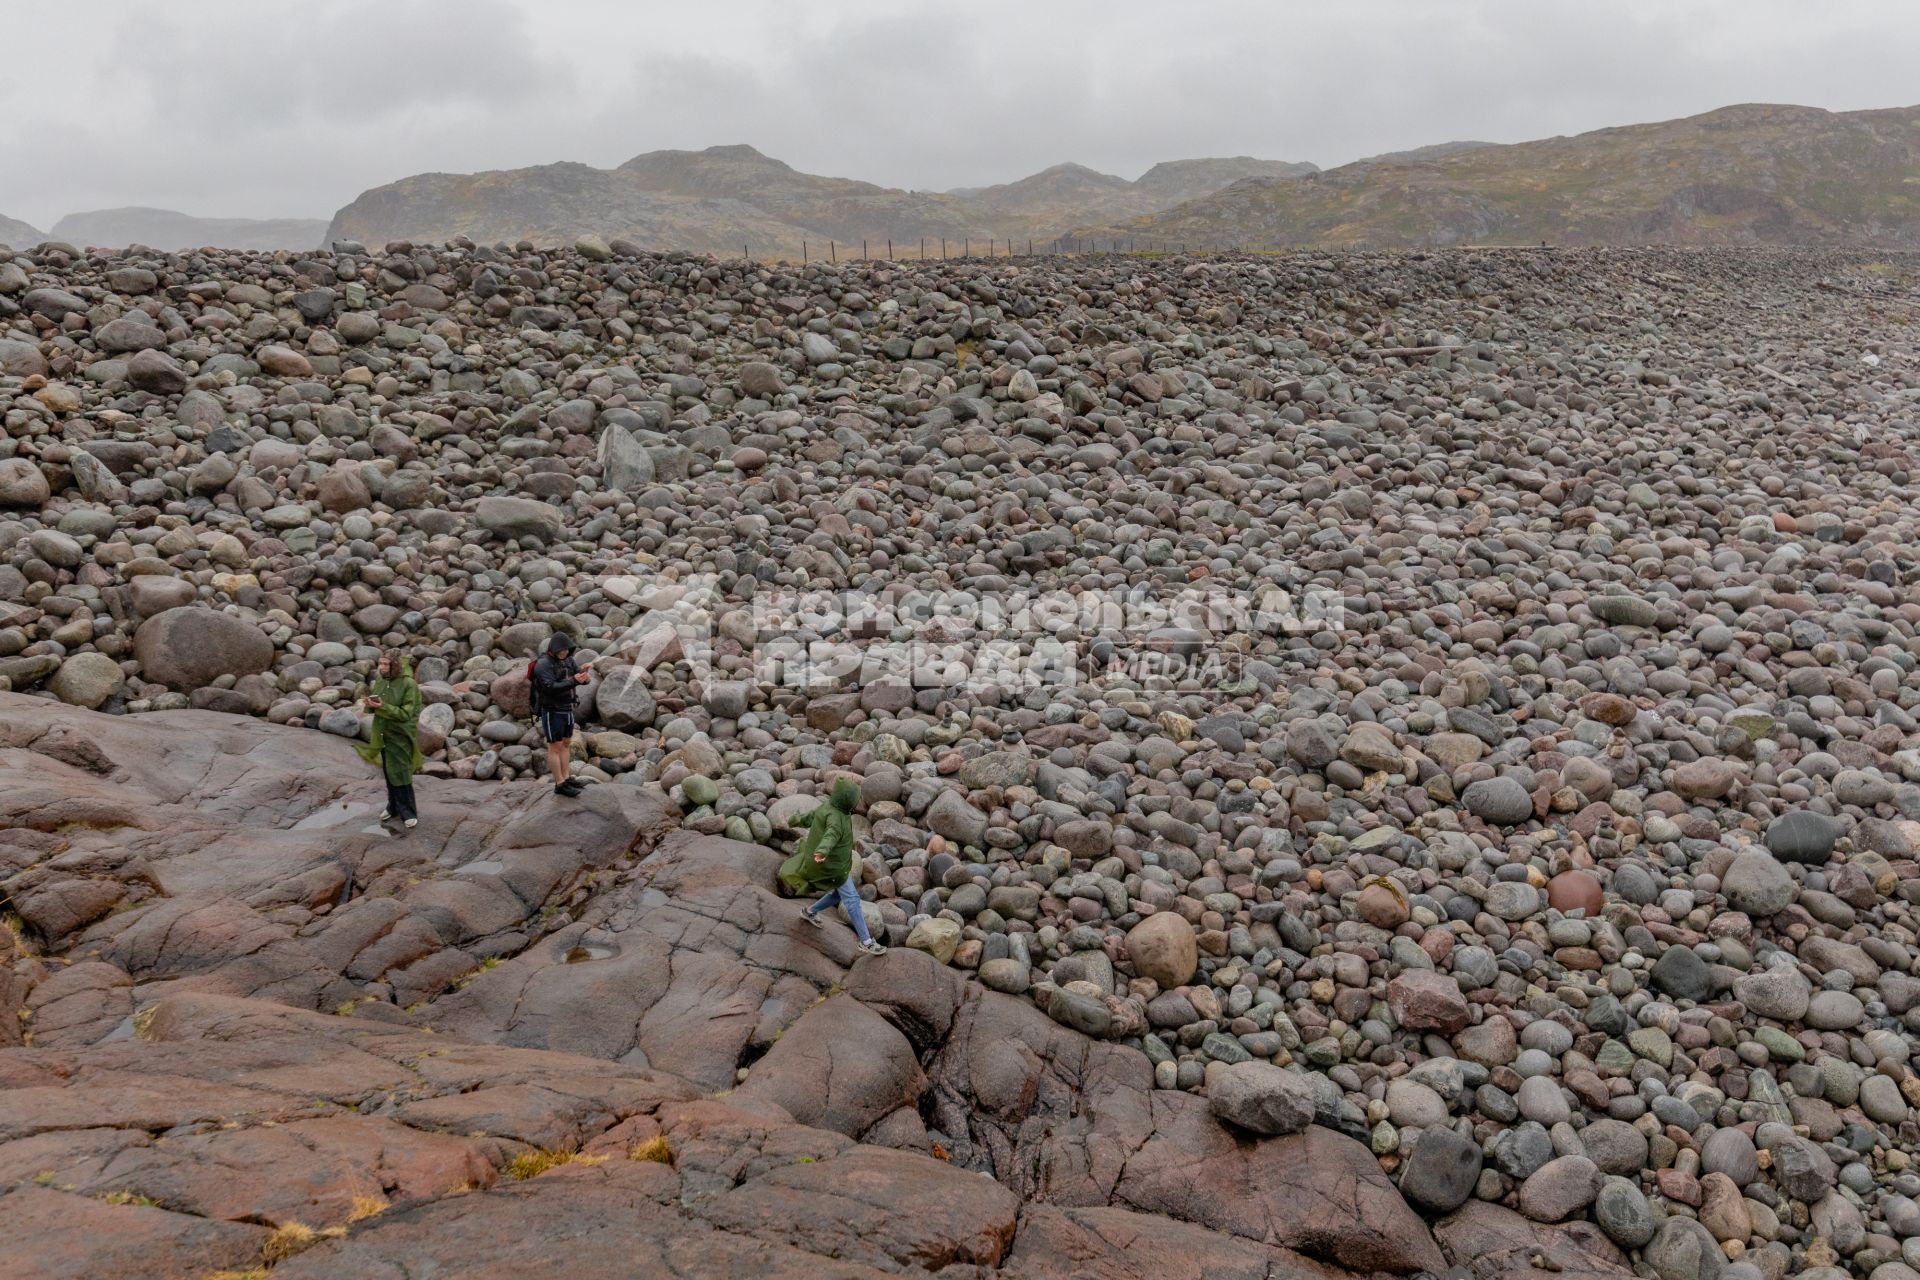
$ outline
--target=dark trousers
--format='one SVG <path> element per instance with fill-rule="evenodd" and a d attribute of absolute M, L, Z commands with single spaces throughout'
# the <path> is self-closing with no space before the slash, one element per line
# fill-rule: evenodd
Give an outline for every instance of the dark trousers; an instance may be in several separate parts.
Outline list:
<path fill-rule="evenodd" d="M 387 785 L 387 812 L 395 819 L 403 820 L 418 818 L 413 785 L 396 786 L 390 782 Z"/>

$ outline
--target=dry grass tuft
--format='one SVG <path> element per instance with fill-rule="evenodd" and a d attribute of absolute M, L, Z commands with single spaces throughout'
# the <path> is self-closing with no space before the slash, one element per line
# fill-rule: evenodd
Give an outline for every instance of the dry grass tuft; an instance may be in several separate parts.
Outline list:
<path fill-rule="evenodd" d="M 26 956 L 34 956 L 38 954 L 27 933 L 27 928 L 23 919 L 12 910 L 0 914 L 0 923 L 12 937 L 13 946 L 19 954 Z"/>
<path fill-rule="evenodd" d="M 338 1226 L 317 1231 L 297 1222 L 287 1222 L 278 1227 L 269 1237 L 262 1250 L 262 1260 L 269 1268 L 303 1252 L 325 1239 L 343 1237 L 347 1229 Z"/>
<path fill-rule="evenodd" d="M 650 1161 L 665 1164 L 672 1168 L 676 1163 L 676 1157 L 665 1137 L 657 1135 L 634 1146 L 628 1153 L 628 1158 L 633 1160 Z"/>
<path fill-rule="evenodd" d="M 390 1202 L 381 1198 L 364 1196 L 355 1196 L 352 1200 L 348 1222 L 358 1222 L 376 1216 L 391 1207 Z"/>
<path fill-rule="evenodd" d="M 521 1153 L 510 1161 L 505 1170 L 508 1176 L 517 1180 L 527 1180 L 538 1176 L 556 1167 L 573 1162 L 577 1157 L 577 1152 L 569 1151 L 536 1149 Z"/>

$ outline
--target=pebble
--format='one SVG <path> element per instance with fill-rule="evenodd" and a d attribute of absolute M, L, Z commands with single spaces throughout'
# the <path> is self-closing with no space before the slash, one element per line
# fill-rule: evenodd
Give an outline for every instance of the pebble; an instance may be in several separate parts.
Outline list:
<path fill-rule="evenodd" d="M 1776 817 L 1768 824 L 1765 835 L 1765 845 L 1780 861 L 1823 866 L 1830 858 L 1842 829 L 1826 815 L 1807 810 L 1797 809 Z"/>
<path fill-rule="evenodd" d="M 1526 821 L 1533 816 L 1533 802 L 1524 787 L 1515 779 L 1505 776 L 1472 782 L 1460 798 L 1470 813 L 1490 823 L 1509 827 Z"/>
<path fill-rule="evenodd" d="M 1775 855 L 1757 850 L 1748 850 L 1737 854 L 1721 879 L 1721 890 L 1731 908 L 1751 916 L 1773 916 L 1784 910 L 1795 898 L 1795 883 Z"/>
<path fill-rule="evenodd" d="M 1637 1185 L 1625 1177 L 1609 1176 L 1604 1181 L 1594 1200 L 1594 1220 L 1610 1239 L 1624 1248 L 1641 1248 L 1652 1239 L 1659 1224 L 1648 1200 Z"/>
<path fill-rule="evenodd" d="M 1549 1161 L 1525 1179 L 1519 1190 L 1519 1206 L 1522 1213 L 1535 1221 L 1558 1222 L 1587 1208 L 1597 1196 L 1603 1177 L 1596 1165 L 1584 1155 L 1567 1155 Z"/>

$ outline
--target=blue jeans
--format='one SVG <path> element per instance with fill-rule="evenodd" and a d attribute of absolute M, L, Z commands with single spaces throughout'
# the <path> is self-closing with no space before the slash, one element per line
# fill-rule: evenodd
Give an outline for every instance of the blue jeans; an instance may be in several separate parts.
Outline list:
<path fill-rule="evenodd" d="M 836 901 L 843 907 L 860 941 L 867 944 L 871 939 L 864 914 L 862 901 L 857 891 L 851 872 L 846 880 L 807 909 L 807 915 L 815 916 L 831 908 Z"/>

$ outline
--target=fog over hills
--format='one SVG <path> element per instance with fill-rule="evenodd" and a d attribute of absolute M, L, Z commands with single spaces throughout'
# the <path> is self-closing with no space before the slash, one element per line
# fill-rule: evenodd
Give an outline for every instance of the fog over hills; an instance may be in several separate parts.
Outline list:
<path fill-rule="evenodd" d="M 82 246 L 121 247 L 138 244 L 169 251 L 208 246 L 255 250 L 300 249 L 317 246 L 326 228 L 325 220 L 296 218 L 264 219 L 198 217 L 171 210 L 142 207 L 126 207 L 70 214 L 60 219 L 52 229 L 52 237 Z"/>
<path fill-rule="evenodd" d="M 0 243 L 16 247 L 23 247 L 36 244 L 46 239 L 45 235 L 29 224 L 0 214 Z"/>

